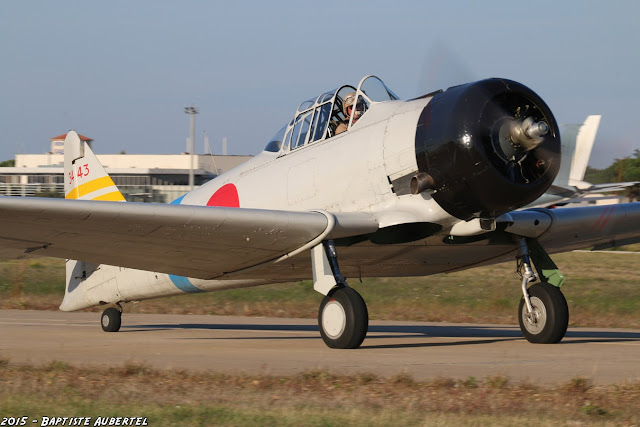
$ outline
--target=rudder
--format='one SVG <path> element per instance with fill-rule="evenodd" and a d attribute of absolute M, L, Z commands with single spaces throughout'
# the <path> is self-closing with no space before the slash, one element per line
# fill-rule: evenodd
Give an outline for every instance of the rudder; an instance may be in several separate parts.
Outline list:
<path fill-rule="evenodd" d="M 81 141 L 78 135 L 75 131 L 69 131 L 65 139 L 64 148 L 65 199 L 91 200 L 118 201 L 125 201 L 124 197 L 86 142 Z"/>

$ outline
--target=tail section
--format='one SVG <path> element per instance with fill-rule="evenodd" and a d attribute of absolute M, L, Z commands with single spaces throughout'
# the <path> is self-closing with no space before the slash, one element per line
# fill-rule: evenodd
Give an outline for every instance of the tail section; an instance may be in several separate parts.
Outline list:
<path fill-rule="evenodd" d="M 572 160 L 571 169 L 569 179 L 569 184 L 580 189 L 583 194 L 613 192 L 621 191 L 628 187 L 638 184 L 638 182 L 630 182 L 608 183 L 592 185 L 593 184 L 584 181 L 584 177 L 600 121 L 601 116 L 588 116 L 584 123 L 580 128 L 576 140 L 576 150 Z"/>
<path fill-rule="evenodd" d="M 567 125 L 563 127 L 561 136 L 562 146 L 562 159 L 561 168 L 555 181 L 554 185 L 563 187 L 572 186 L 580 188 L 587 188 L 591 185 L 583 181 L 586 170 L 600 122 L 601 116 L 597 115 L 592 115 L 587 117 L 584 123 L 579 125 Z"/>
<path fill-rule="evenodd" d="M 125 201 L 124 197 L 86 142 L 81 141 L 76 131 L 70 131 L 66 137 L 64 147 L 65 199 L 88 200 Z M 92 289 L 92 293 L 103 294 L 104 302 L 117 302 L 110 299 L 117 299 L 117 295 L 111 296 L 113 289 L 117 289 L 115 278 L 118 269 L 112 267 L 87 263 L 83 261 L 67 260 L 66 265 L 66 284 L 65 295 L 60 310 L 69 311 L 89 307 L 96 304 L 86 292 Z"/>
<path fill-rule="evenodd" d="M 579 187 L 583 181 L 586 170 L 593 146 L 601 118 L 601 115 L 592 115 L 587 117 L 583 125 L 581 126 L 576 139 L 576 149 L 572 159 L 569 181 L 569 185 L 575 185 Z"/>
<path fill-rule="evenodd" d="M 66 260 L 66 281 L 65 296 L 60 306 L 60 310 L 65 311 L 72 311 L 88 307 L 95 305 L 87 297 L 87 288 L 96 288 L 96 285 L 100 286 L 101 282 L 93 283 L 95 278 L 94 273 L 100 269 L 99 265 L 73 260 Z"/>
<path fill-rule="evenodd" d="M 124 197 L 90 148 L 86 142 L 82 142 L 75 131 L 70 131 L 65 138 L 64 149 L 65 199 L 119 201 L 125 201 Z"/>

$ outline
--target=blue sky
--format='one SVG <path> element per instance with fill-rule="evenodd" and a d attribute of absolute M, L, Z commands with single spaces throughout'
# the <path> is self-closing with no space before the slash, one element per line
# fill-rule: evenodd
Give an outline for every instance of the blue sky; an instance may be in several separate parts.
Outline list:
<path fill-rule="evenodd" d="M 228 137 L 229 154 L 256 154 L 292 115 L 300 101 L 346 83 L 356 84 L 365 74 L 376 74 L 405 100 L 436 89 L 488 77 L 503 77 L 519 81 L 535 90 L 550 106 L 559 123 L 580 123 L 590 114 L 604 115 L 590 164 L 604 168 L 615 158 L 631 155 L 640 145 L 635 127 L 640 115 L 640 31 L 637 21 L 640 11 L 640 2 L 624 1 L 432 1 L 305 2 L 301 1 L 214 2 L 210 1 L 8 1 L 0 2 L 0 160 L 12 158 L 16 152 L 43 153 L 49 150 L 49 138 L 73 129 L 94 139 L 97 153 L 176 153 L 184 151 L 189 128 L 184 106 L 195 105 L 201 110 L 196 121 L 196 151 L 203 152 L 203 130 L 209 135 L 215 153 L 220 153 L 222 137 Z"/>

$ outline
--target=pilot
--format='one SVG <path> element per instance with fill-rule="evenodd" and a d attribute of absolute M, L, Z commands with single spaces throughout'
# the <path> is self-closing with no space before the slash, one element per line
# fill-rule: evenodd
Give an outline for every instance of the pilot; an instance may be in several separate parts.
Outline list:
<path fill-rule="evenodd" d="M 354 111 L 354 107 L 356 92 L 350 92 L 344 97 L 343 104 L 343 113 L 345 114 L 345 118 L 337 127 L 335 133 L 337 135 L 347 130 L 349 124 L 349 120 L 351 116 Z M 365 104 L 360 97 L 360 101 L 356 103 L 355 109 L 355 113 L 353 119 L 352 124 L 355 124 L 364 113 L 366 109 Z"/>

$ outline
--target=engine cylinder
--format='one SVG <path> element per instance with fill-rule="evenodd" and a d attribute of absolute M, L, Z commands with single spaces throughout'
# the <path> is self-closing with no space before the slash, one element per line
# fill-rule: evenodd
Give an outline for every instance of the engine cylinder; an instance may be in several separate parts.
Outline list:
<path fill-rule="evenodd" d="M 440 206 L 453 216 L 466 220 L 473 218 L 493 218 L 533 202 L 547 190 L 555 178 L 560 168 L 560 135 L 556 121 L 548 107 L 540 97 L 524 85 L 510 80 L 494 78 L 453 87 L 435 95 L 425 107 L 420 116 L 416 131 L 416 155 L 419 172 L 429 174 L 433 180 L 433 197 Z M 549 130 L 539 138 L 543 140 L 533 146 L 525 147 L 513 138 L 512 123 L 523 122 L 545 123 Z"/>

